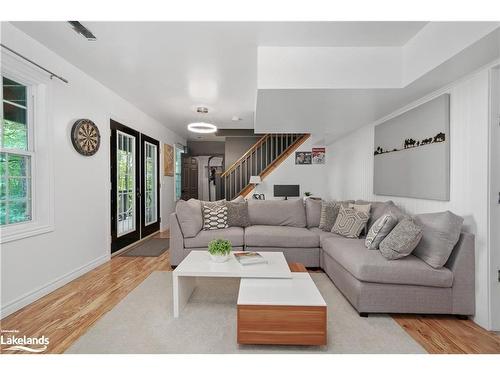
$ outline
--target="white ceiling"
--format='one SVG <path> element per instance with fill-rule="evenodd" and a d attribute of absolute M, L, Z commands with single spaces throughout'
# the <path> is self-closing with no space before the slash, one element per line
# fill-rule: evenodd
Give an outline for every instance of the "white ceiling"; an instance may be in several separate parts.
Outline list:
<path fill-rule="evenodd" d="M 326 144 L 357 128 L 374 122 L 414 101 L 459 79 L 465 75 L 478 69 L 491 62 L 500 58 L 500 28 L 496 30 L 462 51 L 444 63 L 438 66 L 409 85 L 402 88 L 368 89 L 259 89 L 255 131 L 259 133 L 278 132 L 285 126 L 290 132 L 311 132 L 324 137 Z"/>
<path fill-rule="evenodd" d="M 193 111 L 197 105 L 206 105 L 212 110 L 206 119 L 215 123 L 221 128 L 253 128 L 257 94 L 257 46 L 402 46 L 425 26 L 426 22 L 186 22 L 81 22 L 96 35 L 97 41 L 91 43 L 75 33 L 66 22 L 13 22 L 14 25 L 99 81 L 153 117 L 180 134 L 187 137 L 186 125 L 190 122 L 202 119 Z M 243 119 L 237 122 L 230 121 L 234 115 Z"/>

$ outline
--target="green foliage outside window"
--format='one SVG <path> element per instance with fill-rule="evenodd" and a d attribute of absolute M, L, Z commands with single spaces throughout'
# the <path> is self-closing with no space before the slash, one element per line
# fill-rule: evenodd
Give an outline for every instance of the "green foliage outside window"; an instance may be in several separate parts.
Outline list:
<path fill-rule="evenodd" d="M 0 146 L 4 152 L 0 152 L 0 225 L 23 222 L 31 219 L 31 156 L 15 152 L 18 150 L 28 151 L 28 135 L 26 90 L 25 86 L 3 77 L 3 116 L 0 126 Z"/>

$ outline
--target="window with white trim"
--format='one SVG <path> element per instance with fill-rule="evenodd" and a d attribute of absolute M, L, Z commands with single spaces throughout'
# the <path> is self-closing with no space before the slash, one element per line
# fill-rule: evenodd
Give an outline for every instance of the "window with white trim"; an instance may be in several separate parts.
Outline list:
<path fill-rule="evenodd" d="M 31 165 L 34 155 L 29 135 L 32 116 L 32 108 L 29 89 L 30 88 L 3 75 L 2 79 L 3 93 L 2 104 L 3 114 L 0 126 L 0 226 L 31 221 L 32 203 Z"/>
<path fill-rule="evenodd" d="M 52 158 L 53 141 L 50 123 L 49 99 L 53 82 L 46 74 L 39 69 L 2 49 L 1 55 L 2 63 L 1 69 L 2 89 L 0 93 L 0 113 L 0 244 L 48 232 L 54 229 L 53 173 Z"/>

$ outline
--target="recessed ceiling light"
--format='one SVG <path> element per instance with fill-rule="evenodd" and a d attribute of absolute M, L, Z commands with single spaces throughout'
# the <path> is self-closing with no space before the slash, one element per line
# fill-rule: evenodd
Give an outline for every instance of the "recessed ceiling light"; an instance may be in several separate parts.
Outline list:
<path fill-rule="evenodd" d="M 209 123 L 199 122 L 197 123 L 189 123 L 187 127 L 189 131 L 196 133 L 204 133 L 202 134 L 214 133 L 217 131 L 217 127 L 214 125 Z"/>

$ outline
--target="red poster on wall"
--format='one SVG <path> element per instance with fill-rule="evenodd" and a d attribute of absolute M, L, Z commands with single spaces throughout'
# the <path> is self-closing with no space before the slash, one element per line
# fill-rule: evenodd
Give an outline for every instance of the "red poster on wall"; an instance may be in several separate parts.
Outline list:
<path fill-rule="evenodd" d="M 325 147 L 313 147 L 312 150 L 312 164 L 325 164 L 325 154 L 326 152 Z"/>

